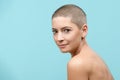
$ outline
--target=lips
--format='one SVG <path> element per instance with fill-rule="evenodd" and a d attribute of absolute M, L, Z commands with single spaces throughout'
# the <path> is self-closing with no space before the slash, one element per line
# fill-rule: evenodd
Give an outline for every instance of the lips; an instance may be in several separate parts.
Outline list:
<path fill-rule="evenodd" d="M 65 48 L 67 44 L 62 44 L 57 46 L 61 47 L 59 48 Z"/>

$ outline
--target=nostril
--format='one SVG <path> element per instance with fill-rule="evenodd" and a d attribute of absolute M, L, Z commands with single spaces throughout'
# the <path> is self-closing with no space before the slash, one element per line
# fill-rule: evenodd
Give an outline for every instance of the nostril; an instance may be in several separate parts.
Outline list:
<path fill-rule="evenodd" d="M 64 41 L 63 40 L 59 40 L 60 43 Z"/>

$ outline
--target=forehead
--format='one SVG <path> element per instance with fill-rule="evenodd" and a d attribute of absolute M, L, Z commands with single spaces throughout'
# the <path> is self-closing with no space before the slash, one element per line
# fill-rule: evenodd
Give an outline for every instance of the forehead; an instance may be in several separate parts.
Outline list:
<path fill-rule="evenodd" d="M 71 17 L 64 17 L 58 16 L 60 17 L 56 17 L 52 19 L 52 26 L 53 28 L 57 28 L 66 27 L 64 26 L 72 27 L 77 26 L 75 24 L 71 22 Z"/>
<path fill-rule="evenodd" d="M 61 17 L 56 17 L 52 19 L 52 24 L 60 24 L 63 23 L 61 24 L 66 23 L 70 23 L 71 22 L 71 18 L 69 17 L 63 17 L 59 16 Z"/>

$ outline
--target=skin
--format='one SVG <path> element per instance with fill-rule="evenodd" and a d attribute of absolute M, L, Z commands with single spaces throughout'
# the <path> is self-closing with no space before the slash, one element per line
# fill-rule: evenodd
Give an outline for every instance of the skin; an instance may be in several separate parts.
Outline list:
<path fill-rule="evenodd" d="M 60 49 L 63 53 L 69 52 L 70 53 L 72 57 L 70 61 L 69 61 L 67 66 L 68 76 L 68 80 L 114 80 L 106 65 L 102 59 L 89 47 L 85 39 L 86 34 L 87 36 L 88 28 L 86 24 L 84 24 L 80 30 L 78 27 L 78 26 L 71 22 L 71 18 L 69 17 L 63 17 L 59 16 L 54 18 L 53 17 L 52 22 L 53 36 L 56 43 Z"/>

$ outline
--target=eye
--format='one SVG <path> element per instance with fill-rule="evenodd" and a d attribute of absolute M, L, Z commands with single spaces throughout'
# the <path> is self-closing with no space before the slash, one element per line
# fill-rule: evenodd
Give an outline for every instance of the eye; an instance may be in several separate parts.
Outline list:
<path fill-rule="evenodd" d="M 58 31 L 53 29 L 52 31 L 54 35 L 57 33 L 58 33 Z"/>
<path fill-rule="evenodd" d="M 65 29 L 63 31 L 66 33 L 68 33 L 72 30 L 70 29 Z"/>

